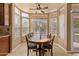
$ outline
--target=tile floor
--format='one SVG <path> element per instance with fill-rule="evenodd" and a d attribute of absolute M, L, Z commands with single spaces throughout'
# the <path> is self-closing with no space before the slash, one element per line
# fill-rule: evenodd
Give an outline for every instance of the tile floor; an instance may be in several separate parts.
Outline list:
<path fill-rule="evenodd" d="M 13 51 L 6 56 L 27 56 L 26 47 L 26 43 L 24 42 L 22 43 Z M 58 46 L 54 44 L 53 55 L 56 56 L 66 56 L 67 55 L 64 51 L 64 50 L 59 47 Z M 35 56 L 36 55 L 35 52 L 31 51 L 30 56 Z M 50 52 L 45 52 L 45 56 L 50 56 Z"/>
<path fill-rule="evenodd" d="M 17 48 L 12 51 L 12 52 L 7 55 L 8 56 L 27 56 L 27 49 L 26 51 L 27 47 L 26 49 L 26 43 L 25 42 L 21 43 L 21 44 L 17 46 Z M 54 44 L 53 48 L 54 46 L 53 51 L 53 55 L 56 56 L 79 56 L 79 53 L 66 53 L 64 50 L 54 43 Z M 32 51 L 30 52 L 30 56 L 36 56 L 36 53 Z M 45 56 L 50 56 L 50 52 L 45 52 Z"/>

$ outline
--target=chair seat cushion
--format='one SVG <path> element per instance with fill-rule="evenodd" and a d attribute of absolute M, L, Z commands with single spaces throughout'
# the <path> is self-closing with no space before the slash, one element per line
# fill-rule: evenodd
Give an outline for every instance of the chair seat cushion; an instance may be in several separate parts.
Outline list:
<path fill-rule="evenodd" d="M 33 49 L 37 48 L 37 45 L 33 43 L 29 43 L 28 46 L 29 49 Z"/>
<path fill-rule="evenodd" d="M 47 44 L 43 45 L 43 48 L 47 49 L 51 49 L 52 47 L 52 45 L 50 44 Z"/>

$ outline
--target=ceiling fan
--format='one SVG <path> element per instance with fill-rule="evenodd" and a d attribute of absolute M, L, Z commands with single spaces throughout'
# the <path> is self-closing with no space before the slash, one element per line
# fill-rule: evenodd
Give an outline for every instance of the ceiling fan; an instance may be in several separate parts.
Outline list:
<path fill-rule="evenodd" d="M 47 7 L 41 7 L 41 4 L 39 2 L 37 5 L 36 3 L 36 8 L 30 8 L 30 10 L 35 10 L 39 11 L 38 10 L 42 12 L 40 13 L 45 13 L 44 9 L 45 10 L 49 8 Z"/>

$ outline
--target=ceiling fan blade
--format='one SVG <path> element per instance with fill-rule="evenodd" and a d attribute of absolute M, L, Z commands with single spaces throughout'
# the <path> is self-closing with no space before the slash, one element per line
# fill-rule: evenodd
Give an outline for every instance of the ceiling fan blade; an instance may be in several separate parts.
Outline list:
<path fill-rule="evenodd" d="M 42 10 L 41 11 L 42 13 L 46 13 Z"/>
<path fill-rule="evenodd" d="M 40 4 L 37 5 L 40 7 Z"/>
<path fill-rule="evenodd" d="M 48 7 L 44 7 L 43 9 L 48 9 Z"/>
<path fill-rule="evenodd" d="M 29 10 L 36 10 L 38 9 L 29 8 Z"/>
<path fill-rule="evenodd" d="M 38 10 L 42 9 L 39 3 L 37 7 Z"/>

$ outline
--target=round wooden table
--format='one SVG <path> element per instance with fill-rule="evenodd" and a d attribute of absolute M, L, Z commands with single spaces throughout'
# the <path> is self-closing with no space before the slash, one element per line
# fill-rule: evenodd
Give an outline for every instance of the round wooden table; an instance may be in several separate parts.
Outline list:
<path fill-rule="evenodd" d="M 38 48 L 39 52 L 39 56 L 41 56 L 41 54 L 42 46 L 41 48 L 42 44 L 44 44 L 50 42 L 50 39 L 48 38 L 43 38 L 41 39 L 33 39 L 29 40 L 29 42 L 34 43 L 39 45 L 39 50 Z"/>

